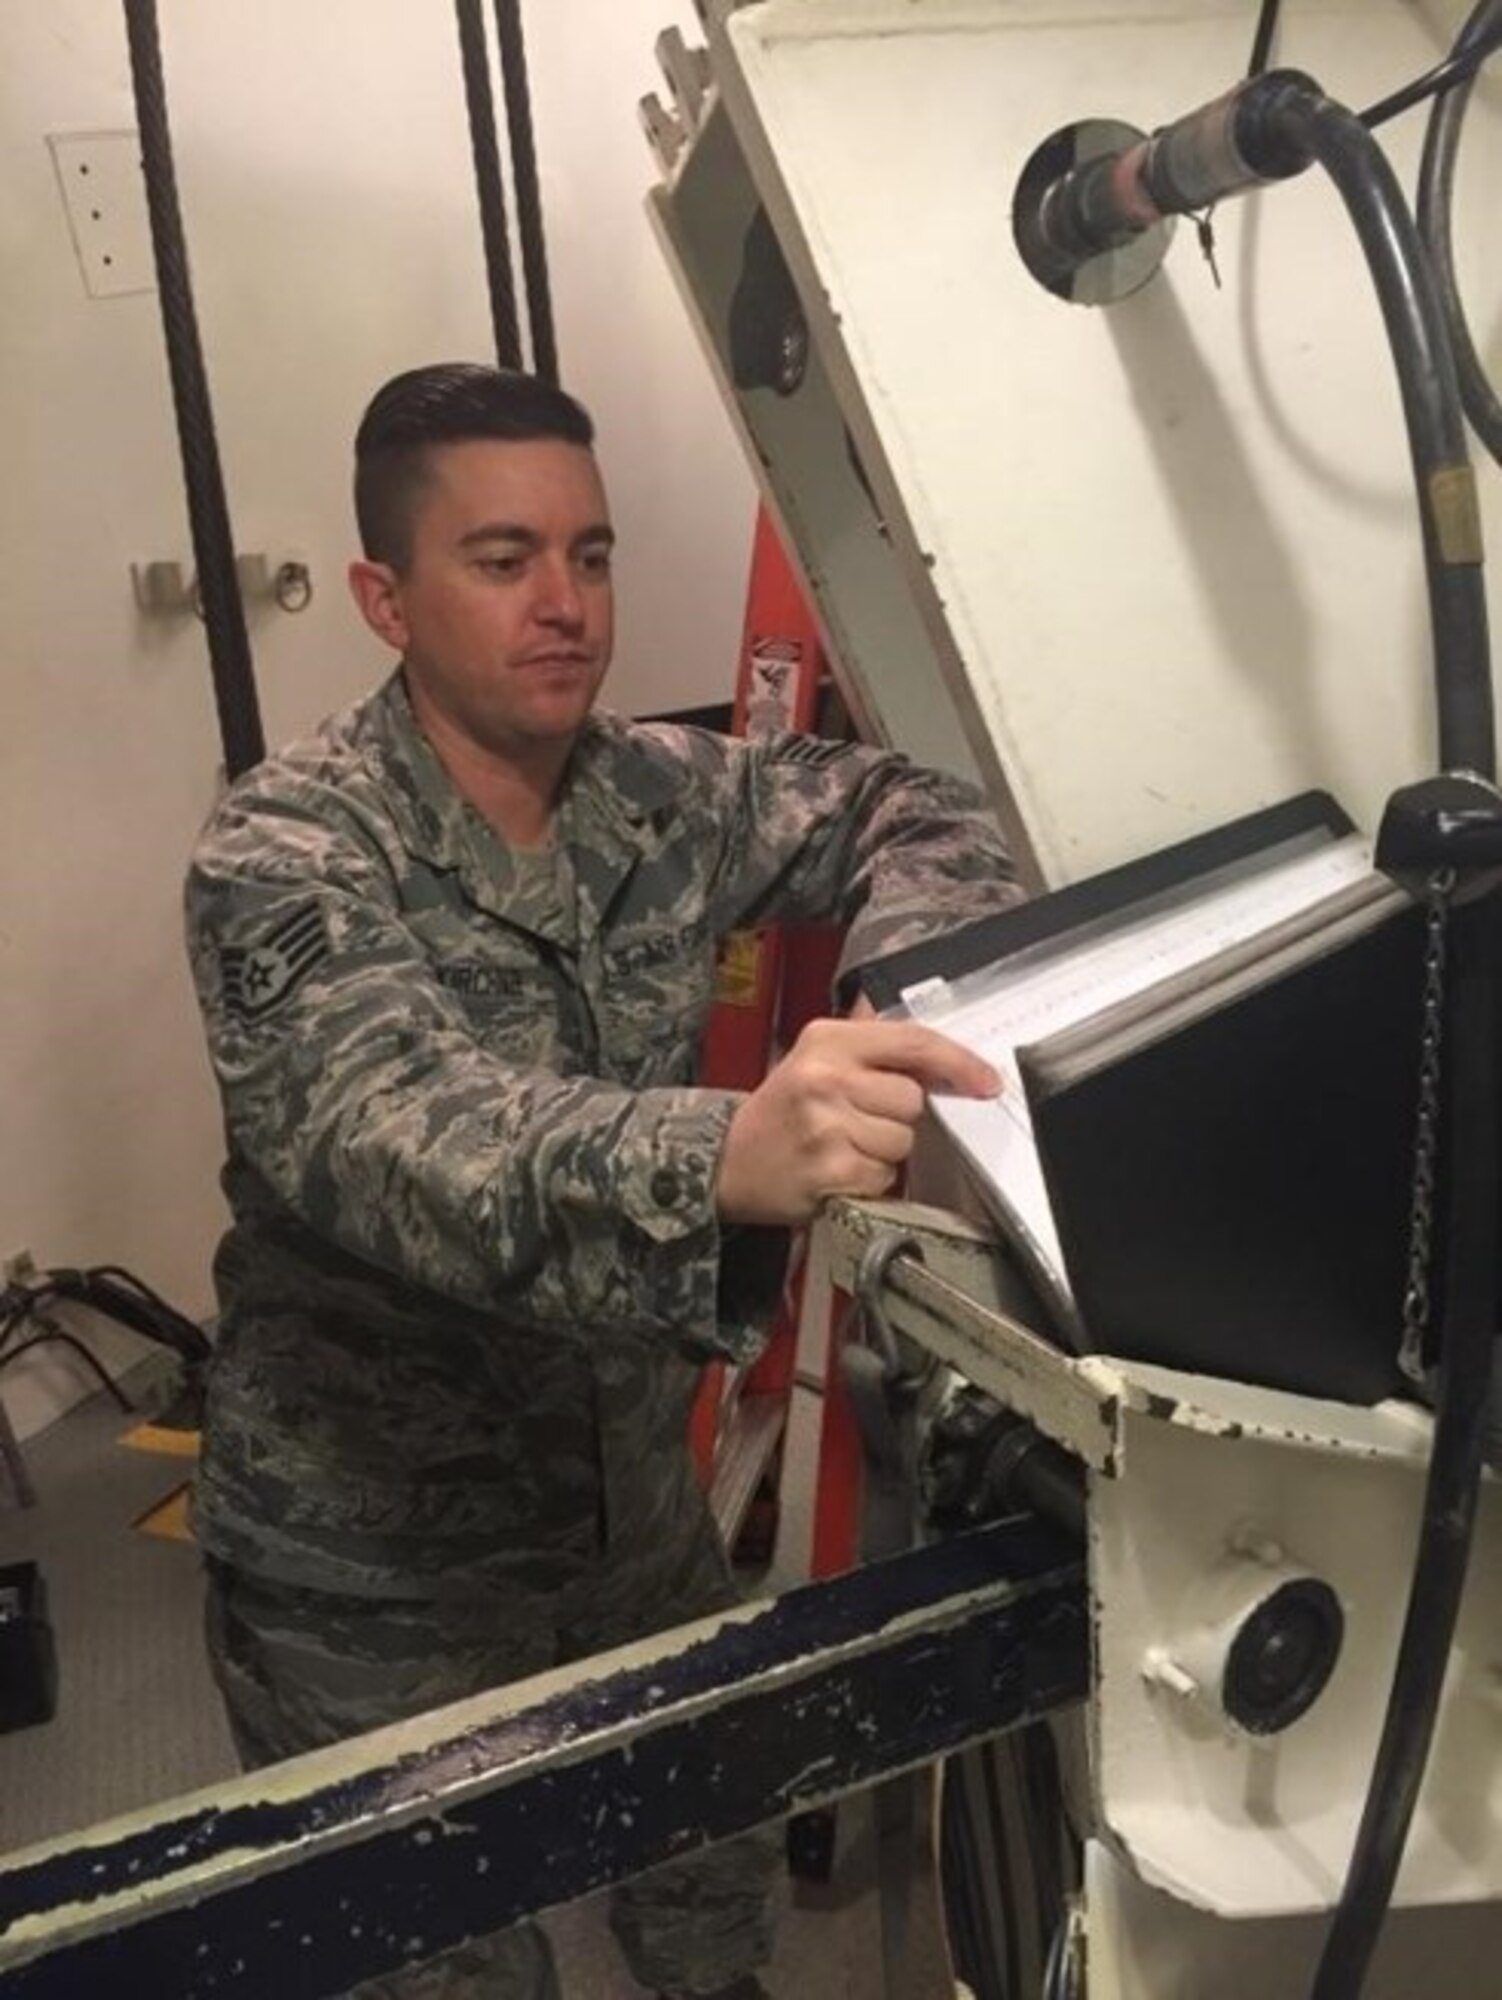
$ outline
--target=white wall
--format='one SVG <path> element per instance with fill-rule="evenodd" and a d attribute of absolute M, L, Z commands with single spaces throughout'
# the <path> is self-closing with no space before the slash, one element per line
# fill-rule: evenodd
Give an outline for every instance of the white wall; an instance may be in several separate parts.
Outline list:
<path fill-rule="evenodd" d="M 0 429 L 9 450 L 0 513 L 8 703 L 0 754 L 0 1045 L 6 1115 L 0 1154 L 0 1256 L 27 1245 L 41 1264 L 124 1261 L 194 1314 L 209 1309 L 208 1259 L 220 1225 L 217 1115 L 181 954 L 178 903 L 184 858 L 214 792 L 219 750 L 201 629 L 140 619 L 128 583 L 133 558 L 190 556 L 156 295 L 86 296 L 45 135 L 131 127 L 134 117 L 119 0 L 8 0 L 0 14 Z M 349 440 L 364 399 L 386 374 L 428 358 L 489 355 L 490 334 L 453 8 L 443 0 L 162 0 L 162 32 L 179 179 L 237 545 L 310 561 L 318 596 L 303 617 L 257 610 L 251 630 L 269 739 L 296 733 L 370 683 L 384 663 L 346 604 Z M 635 100 L 658 83 L 650 51 L 658 28 L 692 11 L 664 0 L 533 1 L 526 22 L 563 373 L 597 414 L 623 545 L 616 703 L 640 711 L 729 698 L 753 516 L 751 484 L 641 210 L 652 162 L 636 127 Z M 32 1431 L 81 1386 L 67 1360 L 34 1357 L 0 1377 L 17 1428 Z M 99 1348 L 115 1357 L 140 1350 L 126 1335 Z"/>

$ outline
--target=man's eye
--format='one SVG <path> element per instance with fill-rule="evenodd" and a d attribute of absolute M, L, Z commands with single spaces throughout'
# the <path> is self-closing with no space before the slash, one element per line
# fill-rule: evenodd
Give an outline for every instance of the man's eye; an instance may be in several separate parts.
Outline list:
<path fill-rule="evenodd" d="M 611 573 L 612 557 L 610 549 L 587 550 L 580 556 L 580 567 L 587 576 L 603 576 Z"/>
<path fill-rule="evenodd" d="M 479 560 L 478 566 L 484 574 L 500 577 L 513 578 L 520 575 L 525 568 L 526 558 L 520 555 L 484 557 Z"/>

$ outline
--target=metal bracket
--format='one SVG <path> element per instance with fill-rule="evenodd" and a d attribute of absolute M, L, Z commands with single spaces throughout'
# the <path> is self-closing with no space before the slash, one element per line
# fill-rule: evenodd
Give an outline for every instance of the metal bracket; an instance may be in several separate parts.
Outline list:
<path fill-rule="evenodd" d="M 638 107 L 640 120 L 664 178 L 671 178 L 682 154 L 699 134 L 715 87 L 708 50 L 688 46 L 680 30 L 670 27 L 658 37 L 654 51 L 668 87 L 671 103 L 666 105 L 655 93 L 641 98 Z"/>
<path fill-rule="evenodd" d="M 310 567 L 298 558 L 288 558 L 273 567 L 270 558 L 262 551 L 237 554 L 234 562 L 240 595 L 247 604 L 273 604 L 292 615 L 305 610 L 312 601 L 314 589 Z M 202 616 L 201 597 L 196 578 L 177 560 L 155 559 L 130 565 L 133 594 L 139 611 L 148 617 Z"/>
<path fill-rule="evenodd" d="M 1001 1246 L 961 1217 L 910 1203 L 834 1201 L 824 1211 L 832 1281 L 853 1292 L 867 1247 L 897 1227 L 920 1238 L 924 1257 L 895 1253 L 885 1269 L 882 1310 L 892 1326 L 1107 1478 L 1122 1473 L 1132 1421 L 1140 1418 L 1226 1439 L 1257 1438 L 1300 1449 L 1423 1464 L 1433 1427 L 1428 1414 L 1397 1400 L 1368 1407 L 1337 1404 L 1099 1354 L 1073 1354 L 1038 1333 L 1006 1309 L 1010 1282 Z"/>
<path fill-rule="evenodd" d="M 839 1343 L 840 1369 L 858 1425 L 866 1457 L 877 1484 L 884 1492 L 908 1495 L 912 1484 L 912 1412 L 924 1376 L 906 1365 L 885 1310 L 884 1291 L 890 1269 L 898 1256 L 922 1258 L 922 1241 L 912 1232 L 895 1230 L 873 1237 L 863 1253 L 851 1295 L 851 1334 L 863 1334 L 865 1339 L 847 1338 Z M 887 1521 L 882 1531 L 889 1536 L 899 1536 L 897 1524 Z M 900 1532 L 900 1543 L 905 1546 L 911 1535 Z M 901 1510 L 906 1527 L 907 1507 Z"/>

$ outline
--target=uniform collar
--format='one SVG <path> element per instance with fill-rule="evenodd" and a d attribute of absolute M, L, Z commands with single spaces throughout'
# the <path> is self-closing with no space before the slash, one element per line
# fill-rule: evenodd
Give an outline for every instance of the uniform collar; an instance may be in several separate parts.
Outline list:
<path fill-rule="evenodd" d="M 654 734 L 612 713 L 596 711 L 586 722 L 566 770 L 558 817 L 559 837 L 590 856 L 589 878 L 602 888 L 600 867 L 621 882 L 641 859 L 658 851 L 675 817 L 674 807 L 688 780 L 683 765 Z M 416 721 L 400 670 L 370 699 L 366 755 L 387 796 L 404 845 L 410 853 L 438 868 L 457 870 L 477 902 L 504 918 L 508 910 L 494 901 L 497 885 L 486 859 L 499 838 L 457 790 Z M 583 915 L 602 918 L 607 900 L 597 889 Z"/>

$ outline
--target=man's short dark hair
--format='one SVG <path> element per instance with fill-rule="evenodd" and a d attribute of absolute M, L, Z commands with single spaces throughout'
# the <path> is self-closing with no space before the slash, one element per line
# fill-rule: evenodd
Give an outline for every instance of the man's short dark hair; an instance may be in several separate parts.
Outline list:
<path fill-rule="evenodd" d="M 399 374 L 379 389 L 365 410 L 356 435 L 355 510 L 365 557 L 402 570 L 411 562 L 414 504 L 428 476 L 427 456 L 433 446 L 484 439 L 518 442 L 553 439 L 590 448 L 595 430 L 587 410 L 565 391 L 532 375 L 473 363 L 457 362 L 425 366 Z"/>

